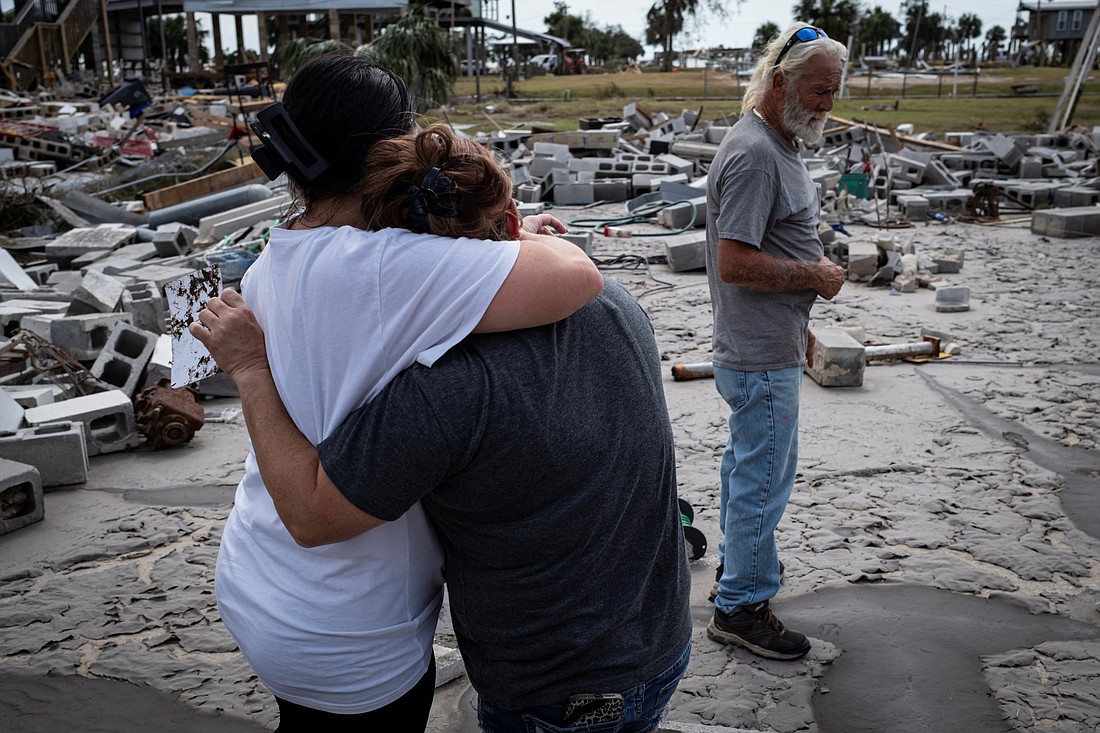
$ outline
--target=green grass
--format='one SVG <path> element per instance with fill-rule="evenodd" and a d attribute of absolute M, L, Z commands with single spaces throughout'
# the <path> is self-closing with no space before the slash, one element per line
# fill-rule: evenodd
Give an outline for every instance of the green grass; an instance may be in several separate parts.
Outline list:
<path fill-rule="evenodd" d="M 513 99 L 504 98 L 504 84 L 499 76 L 481 76 L 480 102 L 476 97 L 475 78 L 461 77 L 445 116 L 453 123 L 471 125 L 469 132 L 516 128 L 543 130 L 576 130 L 580 118 L 621 116 L 625 104 L 636 103 L 649 112 L 677 115 L 684 109 L 702 110 L 703 119 L 711 120 L 738 113 L 744 80 L 739 83 L 731 74 L 713 71 L 691 70 L 671 73 L 651 72 L 640 74 L 590 74 L 582 76 L 540 76 L 515 83 Z M 1024 67 L 982 70 L 975 85 L 973 74 L 957 76 L 957 96 L 951 96 L 954 78 L 946 74 L 941 81 L 908 80 L 902 97 L 901 81 L 870 77 L 854 76 L 849 79 L 849 98 L 837 101 L 833 113 L 841 118 L 867 120 L 887 127 L 910 122 L 917 133 L 984 130 L 1009 134 L 1046 131 L 1047 121 L 1055 113 L 1068 69 Z M 1072 123 L 1089 128 L 1100 124 L 1100 76 L 1094 72 L 1082 89 Z M 1038 84 L 1038 94 L 1016 94 L 1013 85 Z M 444 118 L 439 111 L 425 115 L 429 121 Z M 496 109 L 491 115 L 485 111 L 490 104 Z"/>

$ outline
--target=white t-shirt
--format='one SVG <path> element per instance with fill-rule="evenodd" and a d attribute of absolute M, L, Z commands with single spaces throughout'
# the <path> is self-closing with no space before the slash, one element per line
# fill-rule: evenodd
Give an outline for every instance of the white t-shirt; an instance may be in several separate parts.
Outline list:
<path fill-rule="evenodd" d="M 277 696 L 305 706 L 343 714 L 365 713 L 398 699 L 422 677 L 429 663 L 436 621 L 442 598 L 442 551 L 418 503 L 402 517 L 345 542 L 314 548 L 300 548 L 281 523 L 250 450 L 232 511 L 224 529 L 216 571 L 216 591 L 221 617 L 259 677 Z M 352 411 L 377 394 L 398 372 L 416 361 L 428 366 L 473 330 L 515 264 L 519 243 L 443 238 L 395 229 L 370 232 L 344 227 L 297 231 L 273 229 L 267 246 L 242 279 L 242 294 L 265 330 L 267 351 L 275 383 L 292 419 L 312 443 L 318 444 Z"/>

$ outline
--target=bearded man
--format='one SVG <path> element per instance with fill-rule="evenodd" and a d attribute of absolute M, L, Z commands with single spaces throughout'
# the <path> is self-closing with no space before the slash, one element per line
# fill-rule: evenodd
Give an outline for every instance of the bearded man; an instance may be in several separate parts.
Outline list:
<path fill-rule="evenodd" d="M 714 598 L 716 609 L 707 630 L 711 640 L 740 645 L 757 655 L 774 659 L 798 659 L 810 650 L 806 636 L 783 627 L 768 605 L 778 591 L 782 569 L 774 536 L 793 487 L 797 465 L 798 414 L 803 365 L 812 362 L 813 336 L 808 327 L 810 310 L 818 295 L 831 300 L 844 284 L 845 270 L 826 259 L 818 230 L 820 207 L 818 192 L 801 159 L 798 140 L 812 144 L 820 138 L 839 87 L 847 50 L 820 29 L 799 22 L 772 40 L 759 61 L 742 105 L 742 116 L 725 137 L 710 168 L 707 185 L 707 268 L 713 308 L 713 362 L 716 387 L 730 408 L 730 434 L 721 464 L 721 488 L 719 561 Z"/>

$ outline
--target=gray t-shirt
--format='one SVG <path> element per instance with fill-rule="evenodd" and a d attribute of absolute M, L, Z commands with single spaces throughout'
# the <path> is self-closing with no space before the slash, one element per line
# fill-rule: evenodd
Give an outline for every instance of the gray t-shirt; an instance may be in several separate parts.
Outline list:
<path fill-rule="evenodd" d="M 622 287 L 608 280 L 602 294 L 571 317 L 549 326 L 508 333 L 470 336 L 429 369 L 417 364 L 402 373 L 370 403 L 354 413 L 318 449 L 325 470 L 349 501 L 377 518 L 394 519 L 419 500 L 435 526 L 444 549 L 451 616 L 470 680 L 484 700 L 507 709 L 563 703 L 572 694 L 622 691 L 665 671 L 687 644 L 692 630 L 689 606 L 690 579 L 676 499 L 674 442 L 663 394 L 659 357 L 648 317 Z"/>
<path fill-rule="evenodd" d="M 796 150 L 752 112 L 743 116 L 725 136 L 710 167 L 707 182 L 707 268 L 714 318 L 712 363 L 723 368 L 746 371 L 759 371 L 800 366 L 804 362 L 809 312 L 818 294 L 812 289 L 760 294 L 722 281 L 718 275 L 717 252 L 719 239 L 739 240 L 777 258 L 816 262 L 823 254 L 823 247 L 817 229 L 821 213 L 817 189 Z"/>

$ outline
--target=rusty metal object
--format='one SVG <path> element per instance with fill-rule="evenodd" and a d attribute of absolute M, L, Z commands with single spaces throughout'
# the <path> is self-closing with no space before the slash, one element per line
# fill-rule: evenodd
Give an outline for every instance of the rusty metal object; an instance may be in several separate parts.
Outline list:
<path fill-rule="evenodd" d="M 999 202 L 1000 192 L 995 184 L 989 183 L 979 183 L 974 186 L 973 193 L 967 200 L 966 205 L 967 210 L 971 215 L 981 218 L 990 218 L 995 219 L 999 217 Z"/>
<path fill-rule="evenodd" d="M 92 394 L 103 389 L 88 369 L 77 360 L 50 342 L 27 330 L 17 329 L 12 335 L 10 341 L 0 349 L 0 361 L 7 362 L 10 367 L 22 362 L 21 369 L 31 369 L 43 379 L 61 388 L 67 398 Z"/>
<path fill-rule="evenodd" d="M 142 391 L 135 400 L 135 419 L 140 433 L 157 449 L 177 446 L 189 442 L 204 424 L 204 409 L 196 402 L 194 392 L 187 388 L 172 388 L 170 379 L 162 378 L 155 385 Z"/>
<path fill-rule="evenodd" d="M 671 370 L 674 381 L 683 381 L 695 379 L 704 379 L 713 378 L 713 367 L 711 362 L 699 362 L 701 363 L 679 364 L 673 365 Z"/>

